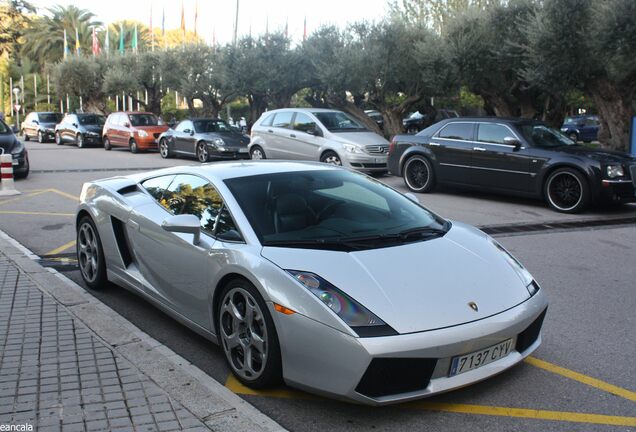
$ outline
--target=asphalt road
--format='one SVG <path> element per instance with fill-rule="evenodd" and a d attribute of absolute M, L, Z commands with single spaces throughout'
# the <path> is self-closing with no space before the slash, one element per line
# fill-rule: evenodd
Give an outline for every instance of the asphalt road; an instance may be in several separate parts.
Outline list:
<path fill-rule="evenodd" d="M 241 395 L 285 427 L 294 431 L 355 430 L 427 431 L 490 430 L 593 431 L 636 430 L 636 281 L 636 225 L 560 230 L 551 229 L 552 223 L 636 217 L 636 205 L 607 209 L 593 209 L 583 215 L 563 215 L 552 212 L 542 202 L 457 190 L 443 189 L 419 198 L 425 205 L 443 216 L 482 226 L 547 223 L 544 231 L 532 233 L 521 231 L 510 236 L 500 235 L 497 239 L 521 260 L 535 276 L 550 298 L 550 306 L 544 326 L 543 344 L 531 360 L 483 383 L 419 402 L 380 408 L 363 407 L 316 397 L 286 388 L 267 393 L 254 394 L 232 380 L 219 349 L 128 292 L 113 285 L 93 294 L 139 327 Z M 162 160 L 158 154 L 131 154 L 124 150 L 82 149 L 52 144 L 27 143 L 33 171 L 29 178 L 16 183 L 23 194 L 16 198 L 0 198 L 0 228 L 39 255 L 48 256 L 47 265 L 56 265 L 70 278 L 81 284 L 80 274 L 63 260 L 74 251 L 73 214 L 82 183 L 94 179 L 125 174 L 158 167 L 198 163 L 190 160 Z M 382 177 L 382 181 L 404 191 L 400 178 Z"/>

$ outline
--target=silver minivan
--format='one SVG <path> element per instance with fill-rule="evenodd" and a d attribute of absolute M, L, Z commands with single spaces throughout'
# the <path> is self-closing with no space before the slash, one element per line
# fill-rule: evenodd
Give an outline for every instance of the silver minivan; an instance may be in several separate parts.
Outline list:
<path fill-rule="evenodd" d="M 265 112 L 252 127 L 249 151 L 252 159 L 274 159 L 318 161 L 353 168 L 364 172 L 381 173 L 387 171 L 387 155 L 389 144 L 385 138 L 367 129 L 352 117 L 345 113 L 337 110 L 310 108 L 287 108 Z"/>

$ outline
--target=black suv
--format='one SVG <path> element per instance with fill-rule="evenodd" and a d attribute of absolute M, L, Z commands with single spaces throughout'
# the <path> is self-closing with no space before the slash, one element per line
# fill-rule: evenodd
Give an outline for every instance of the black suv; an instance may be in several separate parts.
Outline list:
<path fill-rule="evenodd" d="M 552 208 L 560 212 L 573 213 L 582 211 L 589 203 L 603 199 L 620 203 L 634 201 L 636 184 L 636 158 L 624 153 L 605 150 L 595 150 L 579 145 L 558 131 L 538 121 L 522 119 L 492 118 L 458 118 L 441 121 L 414 135 L 399 135 L 394 137 L 389 149 L 388 166 L 391 173 L 403 177 L 407 187 L 414 192 L 430 192 L 436 183 L 444 183 L 545 199 Z"/>

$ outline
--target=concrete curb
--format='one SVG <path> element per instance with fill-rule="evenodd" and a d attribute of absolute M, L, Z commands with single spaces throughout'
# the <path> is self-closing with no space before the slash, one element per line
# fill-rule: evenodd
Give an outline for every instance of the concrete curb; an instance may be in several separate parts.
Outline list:
<path fill-rule="evenodd" d="M 133 364 L 145 375 L 213 430 L 218 431 L 256 431 L 271 432 L 286 431 L 280 425 L 182 357 L 142 331 L 113 310 L 88 293 L 81 287 L 56 270 L 41 266 L 36 260 L 40 259 L 37 255 L 0 230 L 0 249 L 12 261 L 34 282 L 43 293 L 50 296 L 81 322 L 113 351 Z"/>

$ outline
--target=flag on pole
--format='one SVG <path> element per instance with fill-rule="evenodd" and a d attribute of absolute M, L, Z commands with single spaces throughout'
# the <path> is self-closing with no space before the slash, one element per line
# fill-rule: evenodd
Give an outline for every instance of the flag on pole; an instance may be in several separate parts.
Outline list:
<path fill-rule="evenodd" d="M 303 41 L 306 41 L 307 37 L 307 21 L 305 16 L 304 21 L 303 37 Z"/>
<path fill-rule="evenodd" d="M 286 18 L 285 29 L 285 38 L 288 38 L 288 17 Z"/>
<path fill-rule="evenodd" d="M 120 55 L 123 55 L 125 50 L 124 45 L 124 30 L 123 23 L 121 23 L 120 26 L 120 34 L 119 51 Z"/>
<path fill-rule="evenodd" d="M 94 57 L 100 54 L 101 49 L 100 48 L 99 41 L 96 34 L 96 30 L 93 26 L 92 33 L 92 52 Z"/>
<path fill-rule="evenodd" d="M 77 26 L 75 29 L 76 37 L 76 41 L 75 45 L 76 53 L 78 56 L 81 54 L 80 44 L 78 32 Z"/>
<path fill-rule="evenodd" d="M 162 12 L 162 39 L 164 48 L 164 50 L 166 46 L 165 33 L 165 7 L 163 7 Z"/>
<path fill-rule="evenodd" d="M 181 25 L 180 27 L 182 31 L 184 38 L 185 38 L 186 31 L 185 16 L 184 9 L 184 5 L 183 0 L 182 0 L 181 9 Z"/>
<path fill-rule="evenodd" d="M 69 49 L 67 39 L 67 33 L 65 28 L 64 30 L 64 49 L 63 58 L 65 59 L 68 57 L 69 53 Z"/>
<path fill-rule="evenodd" d="M 265 39 L 267 40 L 269 36 L 268 23 L 268 15 L 266 18 L 266 24 L 265 35 Z"/>
<path fill-rule="evenodd" d="M 198 0 L 197 0 L 195 4 L 195 8 L 194 23 L 194 31 L 195 39 L 197 36 L 197 29 L 198 11 Z"/>
<path fill-rule="evenodd" d="M 133 53 L 137 54 L 138 52 L 138 39 L 137 24 L 135 24 L 133 35 L 132 42 L 131 46 Z"/>
<path fill-rule="evenodd" d="M 151 37 L 151 51 L 154 51 L 154 40 L 153 21 L 152 6 L 152 2 L 151 0 L 150 9 L 150 26 L 149 26 Z"/>
<path fill-rule="evenodd" d="M 107 24 L 106 29 L 106 33 L 104 43 L 104 45 L 107 58 L 109 55 L 110 42 L 109 41 L 109 27 Z"/>
<path fill-rule="evenodd" d="M 216 40 L 215 27 L 213 27 L 212 44 L 213 47 L 216 47 Z"/>

